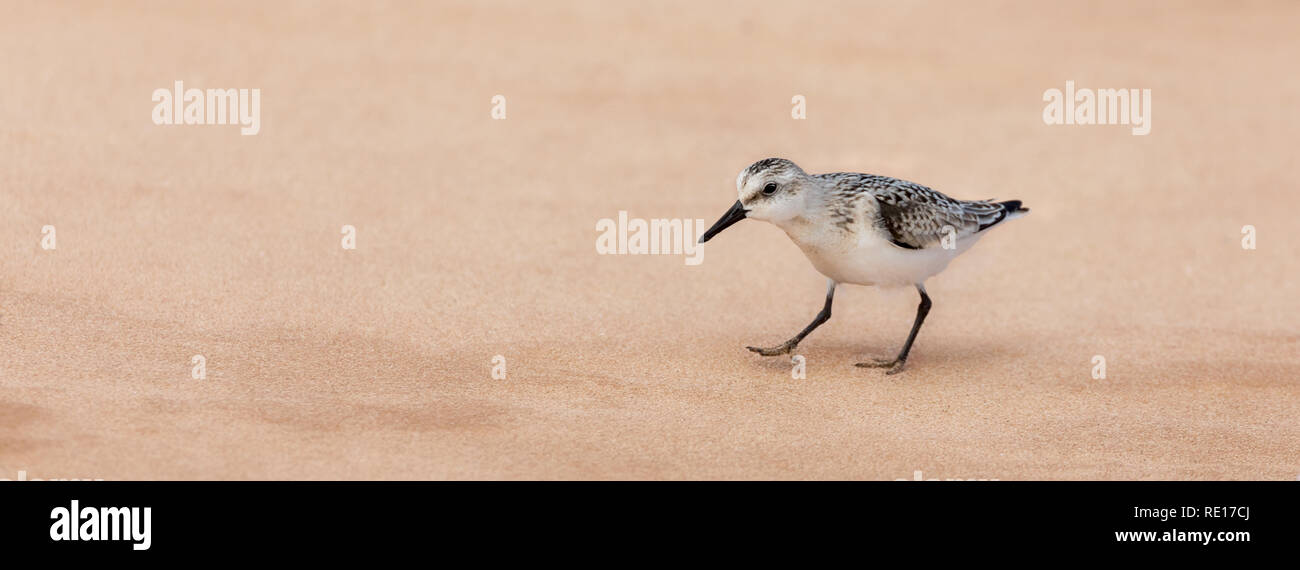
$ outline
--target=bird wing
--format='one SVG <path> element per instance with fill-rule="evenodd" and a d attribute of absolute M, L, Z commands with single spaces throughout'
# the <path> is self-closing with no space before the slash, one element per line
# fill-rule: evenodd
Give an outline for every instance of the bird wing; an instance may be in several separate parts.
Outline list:
<path fill-rule="evenodd" d="M 1019 209 L 1019 203 L 1006 202 L 997 203 L 990 200 L 970 201 L 957 200 L 924 186 L 906 181 L 882 177 L 878 177 L 870 187 L 870 192 L 877 201 L 879 214 L 877 226 L 887 232 L 895 245 L 910 249 L 920 249 L 937 245 L 951 230 L 953 238 L 961 238 L 980 232 L 1005 219 L 1008 214 Z"/>

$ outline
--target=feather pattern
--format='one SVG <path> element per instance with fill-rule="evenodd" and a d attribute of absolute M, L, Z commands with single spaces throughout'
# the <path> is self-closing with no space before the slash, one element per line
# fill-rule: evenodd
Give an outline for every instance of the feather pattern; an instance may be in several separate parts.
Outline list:
<path fill-rule="evenodd" d="M 854 213 L 863 209 L 854 206 L 859 200 L 870 198 L 875 202 L 874 219 L 868 220 L 878 230 L 886 234 L 895 245 L 909 249 L 922 249 L 938 245 L 951 227 L 952 237 L 959 239 L 982 231 L 1006 219 L 1009 214 L 1021 211 L 1019 201 L 997 202 L 990 200 L 965 201 L 951 198 L 935 190 L 915 183 L 884 176 L 855 173 L 832 173 L 814 176 L 822 179 L 830 188 L 827 207 L 836 224 L 846 228 L 855 222 Z"/>

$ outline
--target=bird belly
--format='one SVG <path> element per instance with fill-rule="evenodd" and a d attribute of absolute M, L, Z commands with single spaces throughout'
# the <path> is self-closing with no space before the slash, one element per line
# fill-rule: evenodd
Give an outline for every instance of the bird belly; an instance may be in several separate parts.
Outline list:
<path fill-rule="evenodd" d="M 939 246 L 920 249 L 909 249 L 898 246 L 870 235 L 849 247 L 819 247 L 803 248 L 806 255 L 817 270 L 829 278 L 841 283 L 887 287 L 906 286 L 922 283 L 930 277 L 942 271 L 952 259 L 973 245 L 975 239 L 958 240 L 955 249 L 945 249 Z"/>

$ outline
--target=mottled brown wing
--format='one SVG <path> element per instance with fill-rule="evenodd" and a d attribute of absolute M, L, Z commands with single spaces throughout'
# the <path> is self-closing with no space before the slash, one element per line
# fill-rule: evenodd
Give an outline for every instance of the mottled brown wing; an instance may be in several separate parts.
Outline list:
<path fill-rule="evenodd" d="M 1018 202 L 1011 206 L 1012 202 L 996 203 L 988 200 L 978 201 L 955 200 L 927 187 L 904 181 L 892 179 L 887 183 L 873 185 L 871 192 L 879 204 L 879 226 L 889 233 L 893 244 L 910 249 L 922 249 L 940 244 L 943 237 L 950 231 L 954 238 L 962 238 L 979 232 L 1005 219 L 1009 212 L 1019 207 Z"/>

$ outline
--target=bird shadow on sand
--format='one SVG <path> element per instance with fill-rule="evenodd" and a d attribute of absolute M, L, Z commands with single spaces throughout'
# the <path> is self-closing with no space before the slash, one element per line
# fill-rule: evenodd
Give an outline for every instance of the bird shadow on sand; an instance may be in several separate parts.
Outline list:
<path fill-rule="evenodd" d="M 793 365 L 792 359 L 796 355 L 803 356 L 807 365 L 838 367 L 861 372 L 866 371 L 853 365 L 875 359 L 893 359 L 902 345 L 880 345 L 832 340 L 807 344 L 788 354 L 768 357 L 761 356 L 741 346 L 737 352 L 737 358 L 745 358 L 755 370 L 771 371 L 790 370 Z M 1023 357 L 1023 351 L 1014 350 L 1002 343 L 980 338 L 970 338 L 962 340 L 946 340 L 939 346 L 922 346 L 918 340 L 909 357 L 907 366 L 913 370 L 922 366 L 947 368 L 951 365 L 970 366 L 992 365 L 1004 360 Z"/>

